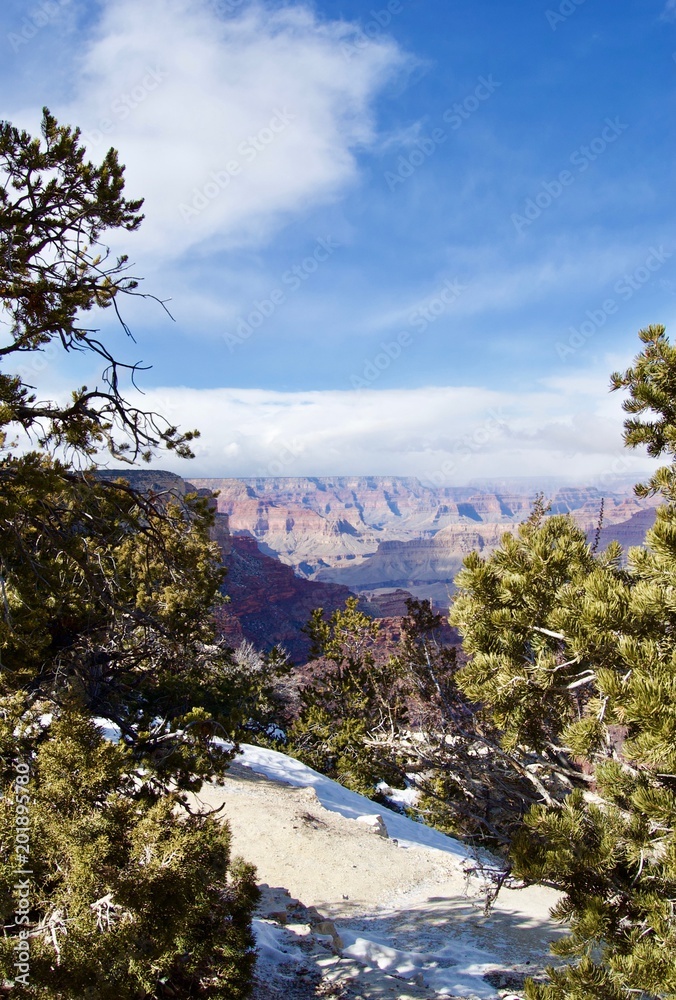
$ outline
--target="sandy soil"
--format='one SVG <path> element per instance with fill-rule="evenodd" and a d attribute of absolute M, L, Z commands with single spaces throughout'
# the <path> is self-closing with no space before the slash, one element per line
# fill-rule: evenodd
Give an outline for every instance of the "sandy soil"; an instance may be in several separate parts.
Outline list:
<path fill-rule="evenodd" d="M 405 891 L 426 881 L 431 883 L 457 872 L 457 866 L 439 852 L 401 850 L 393 841 L 379 837 L 361 824 L 324 809 L 312 789 L 286 787 L 257 775 L 248 768 L 234 763 L 224 786 L 207 786 L 200 795 L 200 800 L 211 807 L 225 805 L 222 814 L 230 821 L 233 852 L 243 856 L 257 867 L 260 880 L 270 885 L 286 887 L 294 897 L 331 915 L 367 914 L 399 891 Z"/>
<path fill-rule="evenodd" d="M 377 969 L 365 970 L 363 965 L 343 956 L 334 941 L 313 936 L 309 923 L 324 916 L 334 922 L 337 934 L 357 933 L 407 952 L 430 952 L 456 941 L 491 952 L 496 962 L 492 997 L 512 996 L 527 974 L 537 973 L 549 962 L 548 943 L 561 932 L 548 915 L 557 895 L 547 889 L 502 890 L 488 917 L 485 913 L 481 879 L 466 876 L 457 858 L 430 848 L 403 849 L 362 824 L 324 809 L 311 788 L 293 788 L 269 780 L 234 762 L 223 786 L 205 786 L 198 800 L 211 808 L 220 806 L 231 827 L 233 851 L 256 865 L 259 882 L 279 891 L 266 890 L 260 915 L 272 923 L 298 925 L 308 959 L 307 970 L 260 968 L 267 981 L 259 984 L 256 1000 L 305 1000 L 310 997 L 340 997 L 367 1000 L 379 998 L 432 998 L 439 994 L 410 982 L 404 983 Z"/>

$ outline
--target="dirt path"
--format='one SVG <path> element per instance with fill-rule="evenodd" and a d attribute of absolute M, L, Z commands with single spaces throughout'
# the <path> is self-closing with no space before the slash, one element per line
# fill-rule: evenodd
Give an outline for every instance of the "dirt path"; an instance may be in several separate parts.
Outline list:
<path fill-rule="evenodd" d="M 548 944 L 560 931 L 548 915 L 557 895 L 546 889 L 503 890 L 489 916 L 485 916 L 481 879 L 467 876 L 458 856 L 427 847 L 405 848 L 373 831 L 372 825 L 339 815 L 321 805 L 313 788 L 290 787 L 257 774 L 248 766 L 234 763 L 223 786 L 206 786 L 199 800 L 212 807 L 220 806 L 231 827 L 233 850 L 257 866 L 259 882 L 266 886 L 259 916 L 259 974 L 263 979 L 256 1000 L 305 1000 L 311 996 L 375 1000 L 452 996 L 505 997 L 522 985 L 524 976 L 542 970 L 548 959 Z"/>

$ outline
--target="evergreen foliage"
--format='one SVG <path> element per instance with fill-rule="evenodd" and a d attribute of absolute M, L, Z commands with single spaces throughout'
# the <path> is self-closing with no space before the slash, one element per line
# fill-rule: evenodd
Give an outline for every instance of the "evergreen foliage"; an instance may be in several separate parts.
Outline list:
<path fill-rule="evenodd" d="M 306 629 L 312 640 L 311 657 L 322 657 L 322 670 L 301 692 L 301 713 L 288 731 L 289 751 L 310 766 L 354 790 L 371 797 L 377 797 L 377 784 L 384 780 L 398 781 L 400 776 L 387 755 L 366 746 L 368 737 L 397 715 L 400 705 L 397 689 L 399 673 L 389 664 L 375 666 L 374 645 L 379 628 L 378 623 L 358 609 L 358 598 L 348 598 L 344 610 L 338 609 L 326 620 L 322 608 L 314 611 Z"/>
<path fill-rule="evenodd" d="M 127 374 L 133 376 L 141 366 L 119 362 L 98 335 L 98 330 L 81 324 L 82 314 L 111 307 L 128 333 L 120 312 L 121 297 L 138 295 L 139 280 L 128 274 L 129 264 L 126 254 L 110 261 L 110 251 L 99 239 L 104 232 L 111 229 L 136 230 L 142 222 L 141 201 L 124 199 L 124 168 L 119 164 L 116 151 L 111 148 L 99 167 L 86 160 L 79 130 L 60 125 L 45 107 L 41 126 L 42 138 L 34 138 L 7 122 L 0 122 L 0 302 L 11 340 L 0 347 L 0 358 L 21 358 L 27 353 L 42 352 L 54 343 L 68 352 L 89 352 L 104 361 L 103 388 L 76 387 L 68 405 L 39 401 L 23 377 L 14 373 L 0 373 L 0 428 L 13 422 L 43 445 L 59 445 L 74 453 L 92 457 L 103 444 L 115 457 L 130 461 L 149 458 L 158 443 L 187 457 L 195 432 L 180 433 L 160 416 L 138 410 L 123 398 L 121 380 Z"/>
<path fill-rule="evenodd" d="M 624 441 L 630 448 L 645 445 L 648 454 L 656 458 L 663 454 L 676 455 L 676 348 L 669 343 L 664 325 L 654 324 L 638 332 L 639 338 L 646 346 L 634 361 L 634 366 L 621 373 L 613 373 L 611 377 L 612 390 L 625 389 L 629 390 L 629 398 L 623 402 L 623 409 L 630 414 L 636 415 L 648 413 L 652 419 L 642 420 L 635 415 L 625 421 Z M 672 500 L 676 500 L 676 482 L 673 465 L 661 468 L 646 484 L 639 484 L 636 489 L 639 496 L 644 496 L 660 493 Z"/>
<path fill-rule="evenodd" d="M 220 599 L 219 588 L 223 577 L 217 546 L 209 540 L 210 511 L 203 499 L 154 498 L 138 494 L 122 481 L 112 482 L 76 472 L 42 454 L 30 453 L 25 456 L 7 456 L 0 464 L 0 519 L 3 526 L 0 548 L 3 570 L 4 616 L 0 617 L 1 654 L 9 687 L 22 687 L 63 707 L 75 699 L 88 714 L 108 718 L 120 727 L 123 740 L 147 767 L 155 783 L 179 782 L 179 787 L 191 788 L 196 780 L 227 767 L 228 756 L 211 744 L 212 735 L 235 736 L 245 723 L 262 678 L 239 668 L 229 648 L 216 635 L 211 609 Z"/>
<path fill-rule="evenodd" d="M 390 656 L 376 647 L 379 625 L 359 610 L 356 599 L 349 600 L 344 611 L 337 611 L 326 621 L 318 610 L 307 627 L 314 640 L 314 654 L 321 657 L 313 679 L 301 691 L 301 714 L 287 730 L 288 750 L 309 765 L 361 793 L 382 801 L 381 783 L 400 788 L 413 782 L 418 794 L 410 815 L 449 834 L 476 838 L 502 851 L 530 805 L 538 801 L 543 784 L 531 771 L 538 763 L 537 756 L 509 752 L 498 745 L 499 734 L 489 720 L 480 718 L 476 708 L 460 690 L 457 683 L 458 664 L 456 650 L 440 641 L 441 618 L 426 601 L 408 600 L 398 647 Z"/>
<path fill-rule="evenodd" d="M 401 676 L 405 679 L 407 691 L 417 696 L 413 704 L 409 698 L 406 704 L 406 714 L 400 714 L 399 721 L 403 723 L 408 721 L 426 730 L 443 724 L 444 720 L 465 720 L 473 713 L 460 694 L 454 679 L 458 666 L 456 648 L 443 645 L 439 638 L 440 630 L 443 624 L 443 616 L 434 612 L 430 602 L 408 598 L 406 602 L 407 614 L 401 619 L 401 640 L 395 657 Z"/>
<path fill-rule="evenodd" d="M 528 984 L 528 1000 L 575 1000 L 634 996 L 647 1000 L 676 997 L 676 603 L 676 506 L 673 493 L 675 465 L 659 471 L 639 493 L 661 491 L 666 498 L 642 548 L 630 550 L 625 568 L 618 545 L 594 556 L 583 535 L 567 517 L 533 518 L 487 559 L 470 555 L 457 581 L 461 589 L 451 615 L 472 658 L 459 674 L 460 687 L 482 704 L 502 733 L 503 747 L 538 750 L 568 771 L 585 763 L 584 788 L 575 787 L 563 802 L 534 805 L 512 844 L 513 873 L 525 879 L 552 885 L 565 893 L 554 914 L 569 923 L 570 935 L 552 949 L 569 963 L 551 973 L 550 985 Z M 659 420 L 627 420 L 625 440 L 631 446 L 647 444 L 651 454 L 676 453 L 676 354 L 659 326 L 640 331 L 645 348 L 624 376 L 613 376 L 613 387 L 630 389 L 629 412 L 654 414 Z"/>
<path fill-rule="evenodd" d="M 238 861 L 231 865 L 228 828 L 212 816 L 190 815 L 182 810 L 176 793 L 151 801 L 136 794 L 136 785 L 143 779 L 125 747 L 105 741 L 97 727 L 80 713 L 66 712 L 44 729 L 25 696 L 5 709 L 0 726 L 0 739 L 9 752 L 2 770 L 3 797 L 0 801 L 0 826 L 3 848 L 0 857 L 0 897 L 3 914 L 11 913 L 17 904 L 14 888 L 19 878 L 13 853 L 16 794 L 12 790 L 17 737 L 22 744 L 23 758 L 32 761 L 28 784 L 19 789 L 30 796 L 30 872 L 26 925 L 5 918 L 5 936 L 0 941 L 0 966 L 7 976 L 16 960 L 16 934 L 25 928 L 29 933 L 29 976 L 14 986 L 25 996 L 66 1000 L 133 1000 L 137 998 L 177 996 L 235 1000 L 246 997 L 255 955 L 249 920 L 257 895 L 252 869 Z"/>
<path fill-rule="evenodd" d="M 499 744 L 499 733 L 494 724 L 458 686 L 460 665 L 457 648 L 444 646 L 438 638 L 443 619 L 424 601 L 408 600 L 408 615 L 402 621 L 402 641 L 395 657 L 409 692 L 409 718 L 416 735 L 412 739 L 402 732 L 396 741 L 402 757 L 406 746 L 406 770 L 415 776 L 418 799 L 413 813 L 417 818 L 451 835 L 475 839 L 501 853 L 520 824 L 529 805 L 539 800 L 541 791 L 548 795 L 557 791 L 557 779 L 545 775 L 548 791 L 536 773 L 543 770 L 541 757 L 536 753 L 522 754 L 518 748 L 506 749 Z"/>
<path fill-rule="evenodd" d="M 92 461 L 103 446 L 117 459 L 149 458 L 158 444 L 188 456 L 192 432 L 181 434 L 158 415 L 137 410 L 123 398 L 122 375 L 139 367 L 118 363 L 94 329 L 81 325 L 82 315 L 118 305 L 120 296 L 138 294 L 124 256 L 112 262 L 100 236 L 110 229 L 134 230 L 141 223 L 140 204 L 123 198 L 123 171 L 112 149 L 99 167 L 86 162 L 78 131 L 63 127 L 45 110 L 41 140 L 0 124 L 0 308 L 10 330 L 0 353 L 0 549 L 0 729 L 2 853 L 0 857 L 0 990 L 10 989 L 17 973 L 12 956 L 26 932 L 31 955 L 29 980 L 15 982 L 31 996 L 53 998 L 246 997 L 254 958 L 249 922 L 257 893 L 250 868 L 230 860 L 228 830 L 213 817 L 191 813 L 187 793 L 223 774 L 233 753 L 213 743 L 215 734 L 233 740 L 242 729 L 260 683 L 216 637 L 212 613 L 222 579 L 218 548 L 208 538 L 212 515 L 205 499 L 139 493 L 123 480 L 97 479 Z M 103 389 L 76 389 L 69 404 L 39 401 L 21 361 L 54 345 L 66 351 L 86 351 L 104 360 Z M 31 869 L 27 922 L 16 921 L 16 868 Z M 120 745 L 106 744 L 91 718 L 109 719 L 120 731 Z M 21 853 L 12 834 L 19 819 L 29 833 L 30 854 Z M 26 793 L 17 783 L 16 767 L 31 775 Z M 33 450 L 16 451 L 15 435 L 33 442 Z"/>

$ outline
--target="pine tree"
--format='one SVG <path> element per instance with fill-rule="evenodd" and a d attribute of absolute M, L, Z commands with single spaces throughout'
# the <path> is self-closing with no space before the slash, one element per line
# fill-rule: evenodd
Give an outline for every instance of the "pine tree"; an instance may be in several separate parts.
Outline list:
<path fill-rule="evenodd" d="M 620 999 L 630 995 L 649 1000 L 676 997 L 676 603 L 676 509 L 674 487 L 676 468 L 676 355 L 662 327 L 654 326 L 640 332 L 645 347 L 630 370 L 613 376 L 612 387 L 629 389 L 628 413 L 650 415 L 644 422 L 633 416 L 624 426 L 627 445 L 647 444 L 650 455 L 672 455 L 672 465 L 658 471 L 638 493 L 661 492 L 665 498 L 642 548 L 630 550 L 626 567 L 616 544 L 600 555 L 594 555 L 581 532 L 566 518 L 532 519 L 487 559 L 470 555 L 458 580 L 461 590 L 452 614 L 472 658 L 458 679 L 469 696 L 481 701 L 503 733 L 503 746 L 539 750 L 569 773 L 574 786 L 563 803 L 533 806 L 512 845 L 513 872 L 524 879 L 554 886 L 564 894 L 554 914 L 569 924 L 570 934 L 552 949 L 569 962 L 551 971 L 550 985 L 527 985 L 528 1000 Z"/>
<path fill-rule="evenodd" d="M 167 996 L 238 998 L 247 996 L 254 954 L 249 924 L 256 894 L 252 870 L 230 860 L 228 831 L 212 817 L 191 813 L 187 795 L 208 778 L 222 776 L 232 755 L 214 743 L 213 736 L 235 737 L 246 719 L 255 684 L 216 636 L 211 612 L 222 580 L 218 551 L 208 538 L 212 513 L 204 499 L 141 494 L 123 480 L 98 479 L 93 462 L 101 447 L 123 461 L 148 458 L 159 444 L 188 457 L 194 432 L 182 434 L 159 416 L 133 408 L 123 395 L 124 372 L 134 375 L 139 366 L 120 363 L 83 316 L 111 307 L 121 319 L 120 300 L 139 293 L 125 256 L 113 261 L 101 238 L 108 229 L 136 230 L 141 203 L 123 198 L 123 171 L 112 149 L 99 167 L 87 162 L 78 131 L 60 126 L 45 109 L 40 140 L 5 123 L 0 124 L 0 304 L 10 332 L 0 350 L 0 582 L 0 821 L 3 837 L 0 858 L 0 918 L 4 933 L 0 949 L 0 991 L 21 987 L 33 997 L 147 1000 Z M 25 361 L 56 347 L 66 352 L 84 351 L 103 360 L 102 388 L 76 387 L 68 404 L 40 400 Z M 120 745 L 110 746 L 90 719 L 102 715 L 119 729 Z M 17 915 L 17 869 L 29 872 L 25 909 Z M 28 980 L 17 980 L 16 953 L 30 951 Z M 32 442 L 32 450 L 16 451 L 16 434 Z"/>
<path fill-rule="evenodd" d="M 211 815 L 185 814 L 179 822 L 180 798 L 176 793 L 152 799 L 137 795 L 136 786 L 144 779 L 125 746 L 112 743 L 80 712 L 64 712 L 48 726 L 26 696 L 3 702 L 0 735 L 4 797 L 0 801 L 0 897 L 5 933 L 0 942 L 0 967 L 17 994 L 63 1000 L 135 1000 L 152 997 L 197 997 L 212 1000 L 242 1000 L 247 996 L 255 955 L 250 918 L 258 893 L 250 866 L 231 861 L 228 828 Z M 17 810 L 25 801 L 28 826 L 17 828 Z"/>
<path fill-rule="evenodd" d="M 373 648 L 380 625 L 358 608 L 358 598 L 347 598 L 345 608 L 336 610 L 327 621 L 321 608 L 315 610 L 306 629 L 312 640 L 311 657 L 321 658 L 321 669 L 301 691 L 301 712 L 288 731 L 288 750 L 307 764 L 354 790 L 371 797 L 378 797 L 377 786 L 380 781 L 401 782 L 401 774 L 393 765 L 387 752 L 381 754 L 369 744 L 369 739 L 384 727 L 389 730 L 403 709 L 398 689 L 398 669 L 392 663 L 376 664 Z"/>
<path fill-rule="evenodd" d="M 325 620 L 321 609 L 315 611 L 306 631 L 313 637 L 313 654 L 318 657 L 311 680 L 300 690 L 301 712 L 286 729 L 287 751 L 340 783 L 391 806 L 382 783 L 398 788 L 413 784 L 417 793 L 415 805 L 409 808 L 411 816 L 450 834 L 473 838 L 501 851 L 529 805 L 537 801 L 542 782 L 532 774 L 533 756 L 522 756 L 499 747 L 496 728 L 477 715 L 477 708 L 457 686 L 457 650 L 441 641 L 442 616 L 434 612 L 428 601 L 408 600 L 398 646 L 389 653 L 377 646 L 379 625 L 358 608 L 357 598 L 350 598 L 344 608 Z"/>
<path fill-rule="evenodd" d="M 428 601 L 407 600 L 408 615 L 402 620 L 402 638 L 395 659 L 407 693 L 409 729 L 415 729 L 415 740 L 402 729 L 389 741 L 401 758 L 406 757 L 406 770 L 410 777 L 414 774 L 418 796 L 413 812 L 416 817 L 448 834 L 475 840 L 501 854 L 530 804 L 537 802 L 544 787 L 534 770 L 542 770 L 541 757 L 535 753 L 525 754 L 500 746 L 499 733 L 491 719 L 457 686 L 461 664 L 456 646 L 447 646 L 440 639 L 443 616 L 434 613 Z M 555 793 L 557 781 L 545 778 L 550 793 Z"/>
<path fill-rule="evenodd" d="M 196 432 L 181 433 L 160 415 L 141 411 L 123 397 L 124 375 L 132 379 L 141 368 L 140 364 L 122 362 L 113 355 L 95 328 L 83 324 L 82 317 L 98 309 L 113 309 L 127 335 L 132 336 L 121 315 L 121 299 L 142 295 L 138 279 L 128 274 L 129 262 L 126 254 L 111 260 L 109 248 L 99 238 L 109 229 L 133 232 L 142 224 L 141 201 L 124 199 L 124 171 L 113 148 L 99 167 L 86 160 L 79 130 L 60 125 L 45 107 L 41 126 L 42 138 L 35 138 L 6 122 L 0 122 L 0 299 L 9 329 L 9 342 L 0 347 L 0 358 L 21 363 L 28 356 L 58 347 L 68 352 L 85 352 L 103 361 L 102 387 L 75 387 L 68 404 L 38 400 L 30 383 L 41 369 L 37 364 L 0 375 L 0 428 L 13 423 L 43 446 L 61 445 L 71 455 L 93 456 L 102 445 L 116 458 L 131 462 L 139 458 L 149 459 L 158 443 L 188 458 Z"/>

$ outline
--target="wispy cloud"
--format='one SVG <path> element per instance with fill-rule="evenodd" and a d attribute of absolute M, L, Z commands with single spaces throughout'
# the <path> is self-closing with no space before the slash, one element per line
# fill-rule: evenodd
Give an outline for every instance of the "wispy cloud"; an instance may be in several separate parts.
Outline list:
<path fill-rule="evenodd" d="M 167 259 L 205 241 L 209 249 L 261 244 L 289 213 L 306 211 L 312 204 L 332 199 L 358 176 L 355 152 L 378 139 L 372 104 L 379 91 L 407 62 L 401 50 L 386 35 L 362 43 L 348 62 L 340 48 L 355 32 L 354 26 L 341 20 L 322 20 L 304 3 L 279 6 L 254 3 L 225 18 L 203 0 L 148 0 L 140 5 L 132 0 L 108 0 L 80 56 L 70 105 L 53 109 L 68 121 L 81 125 L 92 154 L 100 158 L 111 144 L 118 148 L 127 168 L 127 193 L 145 197 L 146 222 L 135 240 L 135 253 L 146 250 Z"/>
<path fill-rule="evenodd" d="M 452 246 L 447 249 L 448 266 L 445 273 L 428 280 L 425 292 L 410 295 L 403 291 L 399 301 L 380 310 L 371 308 L 371 314 L 363 318 L 361 328 L 367 332 L 387 330 L 409 322 L 412 314 L 420 311 L 448 278 L 458 279 L 463 286 L 463 293 L 453 305 L 453 315 L 467 317 L 497 312 L 503 316 L 553 296 L 565 294 L 570 287 L 594 291 L 601 289 L 635 266 L 641 257 L 635 245 L 604 247 L 591 246 L 585 253 L 576 252 L 562 242 L 536 260 L 508 260 L 506 251 L 482 244 L 471 249 Z"/>

